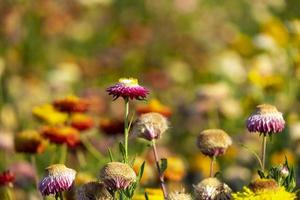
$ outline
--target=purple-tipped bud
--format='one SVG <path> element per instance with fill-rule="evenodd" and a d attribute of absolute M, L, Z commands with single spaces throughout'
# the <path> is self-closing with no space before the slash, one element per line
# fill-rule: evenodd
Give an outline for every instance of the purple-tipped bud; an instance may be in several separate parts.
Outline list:
<path fill-rule="evenodd" d="M 197 145 L 200 150 L 203 154 L 211 157 L 216 156 L 223 155 L 226 151 L 228 147 L 232 144 L 232 141 L 229 135 L 224 131 L 220 129 L 208 129 L 203 131 L 198 135 L 197 140 Z"/>
<path fill-rule="evenodd" d="M 100 177 L 106 186 L 108 188 L 113 191 L 115 191 L 125 189 L 129 186 L 136 181 L 136 175 L 133 169 L 127 164 L 126 164 L 119 162 L 110 162 L 105 165 L 102 169 L 100 173 Z"/>
<path fill-rule="evenodd" d="M 156 139 L 160 138 L 163 133 L 168 129 L 168 122 L 166 118 L 162 115 L 158 113 L 152 112 L 141 115 L 138 119 L 137 119 L 133 126 L 132 133 L 133 134 L 150 141 L 154 139 Z"/>
<path fill-rule="evenodd" d="M 76 171 L 70 168 L 67 168 L 65 165 L 61 164 L 55 164 L 50 166 L 45 169 L 45 174 L 44 178 L 40 181 L 39 186 L 39 190 L 43 196 L 47 196 L 52 194 L 56 194 L 63 191 L 70 189 L 74 181 L 76 173 Z"/>
<path fill-rule="evenodd" d="M 280 175 L 285 178 L 289 175 L 289 170 L 287 166 L 286 165 L 282 165 L 281 167 L 280 165 Z"/>
<path fill-rule="evenodd" d="M 261 133 L 265 135 L 269 134 L 282 132 L 284 128 L 285 124 L 285 122 L 283 118 L 282 113 L 278 111 L 276 107 L 268 104 L 261 104 L 263 105 L 258 105 L 255 113 L 254 113 L 248 118 L 247 123 L 247 129 L 251 132 L 257 132 Z"/>
<path fill-rule="evenodd" d="M 137 79 L 129 78 L 130 79 L 125 78 L 121 78 L 118 83 L 106 89 L 106 90 L 110 96 L 111 94 L 115 100 L 116 99 L 120 97 L 131 99 L 144 100 L 146 97 L 149 93 L 148 89 L 145 88 L 139 85 Z"/>

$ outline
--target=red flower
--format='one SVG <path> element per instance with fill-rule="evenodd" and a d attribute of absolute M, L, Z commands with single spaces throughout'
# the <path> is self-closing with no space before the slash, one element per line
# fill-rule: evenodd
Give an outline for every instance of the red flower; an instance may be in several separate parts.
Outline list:
<path fill-rule="evenodd" d="M 71 118 L 71 126 L 76 129 L 80 131 L 84 131 L 89 129 L 92 128 L 94 123 L 93 124 L 93 119 L 90 117 L 86 115 L 78 113 L 74 114 L 73 114 Z"/>
<path fill-rule="evenodd" d="M 68 96 L 68 97 L 54 101 L 53 106 L 60 111 L 65 112 L 71 113 L 72 112 L 86 112 L 88 109 L 89 104 L 87 100 L 83 99 L 73 96 Z"/>
<path fill-rule="evenodd" d="M 72 148 L 77 147 L 80 143 L 80 136 L 79 131 L 71 127 L 66 126 L 58 127 L 51 127 L 47 126 L 42 128 L 41 132 L 44 137 L 48 139 L 52 142 L 57 144 L 61 144 L 65 143 L 66 144 L 70 147 Z"/>
<path fill-rule="evenodd" d="M 0 186 L 8 185 L 14 181 L 15 177 L 10 171 L 5 171 L 1 173 L 0 174 Z"/>
<path fill-rule="evenodd" d="M 104 133 L 108 135 L 113 135 L 122 134 L 124 131 L 124 121 L 122 121 L 117 119 L 113 119 L 103 118 L 104 119 L 100 119 L 99 126 L 100 130 Z"/>
<path fill-rule="evenodd" d="M 44 138 L 43 139 L 39 133 L 33 130 L 26 130 L 16 135 L 15 140 L 15 149 L 17 152 L 28 153 L 40 153 L 44 152 L 45 148 L 47 144 L 46 140 Z"/>

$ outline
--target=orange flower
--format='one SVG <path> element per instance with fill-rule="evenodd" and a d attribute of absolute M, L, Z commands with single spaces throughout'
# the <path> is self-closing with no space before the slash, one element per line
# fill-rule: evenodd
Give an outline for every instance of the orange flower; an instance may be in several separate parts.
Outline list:
<path fill-rule="evenodd" d="M 271 161 L 272 165 L 279 165 L 285 163 L 285 159 L 286 157 L 288 161 L 291 165 L 295 164 L 295 157 L 294 155 L 292 151 L 291 153 L 291 151 L 287 149 L 283 149 L 282 151 L 276 152 L 271 156 Z"/>
<path fill-rule="evenodd" d="M 57 144 L 61 144 L 65 143 L 66 144 L 70 147 L 75 147 L 79 145 L 80 143 L 80 136 L 78 130 L 75 129 L 71 127 L 66 126 L 58 127 L 54 127 L 46 126 L 42 128 L 41 132 L 44 137 L 48 139 L 52 142 Z"/>
<path fill-rule="evenodd" d="M 172 113 L 172 112 L 170 108 L 166 106 L 161 104 L 157 99 L 151 99 L 148 105 L 141 105 L 137 106 L 136 110 L 138 114 L 142 114 L 152 112 L 156 112 L 161 114 L 165 116 L 166 117 L 170 117 Z"/>
<path fill-rule="evenodd" d="M 164 174 L 166 179 L 170 180 L 171 181 L 181 181 L 184 177 L 186 173 L 186 169 L 184 161 L 180 157 L 176 156 L 172 156 L 167 158 L 168 164 L 168 166 Z"/>
<path fill-rule="evenodd" d="M 88 106 L 89 104 L 87 100 L 79 98 L 80 97 L 72 96 L 68 96 L 65 98 L 54 101 L 53 105 L 54 105 L 55 108 L 63 112 L 69 112 L 67 113 L 76 112 L 85 112 L 88 110 Z"/>
<path fill-rule="evenodd" d="M 76 113 L 71 116 L 71 126 L 76 129 L 80 131 L 88 130 L 88 129 L 92 128 L 93 124 L 93 119 L 90 117 L 86 115 L 80 113 Z"/>
<path fill-rule="evenodd" d="M 124 130 L 124 121 L 118 120 L 120 119 L 116 119 L 102 118 L 99 123 L 99 127 L 102 132 L 108 135 L 113 135 L 122 134 Z"/>
<path fill-rule="evenodd" d="M 15 138 L 15 149 L 17 152 L 30 153 L 40 153 L 44 152 L 47 143 L 41 136 L 37 131 L 31 130 L 27 130 L 18 134 Z"/>

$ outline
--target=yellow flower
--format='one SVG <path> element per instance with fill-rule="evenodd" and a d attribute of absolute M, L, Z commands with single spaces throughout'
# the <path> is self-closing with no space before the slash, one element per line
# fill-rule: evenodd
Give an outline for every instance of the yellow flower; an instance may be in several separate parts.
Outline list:
<path fill-rule="evenodd" d="M 251 191 L 248 187 L 244 187 L 242 192 L 239 192 L 232 194 L 234 200 L 292 200 L 296 199 L 296 195 L 293 193 L 286 192 L 284 187 L 280 187 L 276 189 L 264 190 L 259 191 L 255 192 Z"/>
<path fill-rule="evenodd" d="M 57 124 L 62 124 L 67 120 L 68 116 L 66 113 L 63 113 L 56 110 L 55 109 L 51 104 L 45 104 L 43 105 L 34 107 L 32 111 L 33 115 L 37 118 L 47 123 L 52 125 Z"/>
<path fill-rule="evenodd" d="M 185 165 L 184 161 L 180 157 L 174 156 L 167 158 L 168 164 L 168 166 L 165 172 L 165 178 L 171 181 L 181 181 L 184 177 L 186 173 Z"/>
<path fill-rule="evenodd" d="M 274 19 L 271 20 L 263 25 L 262 30 L 263 33 L 268 35 L 273 38 L 276 43 L 281 46 L 285 46 L 287 43 L 289 39 L 289 36 L 287 28 L 284 25 L 281 21 Z"/>
<path fill-rule="evenodd" d="M 96 177 L 95 179 L 91 174 L 84 172 L 79 172 L 76 176 L 75 181 L 75 185 L 77 186 L 89 183 L 90 182 L 96 181 Z"/>
<path fill-rule="evenodd" d="M 156 112 L 161 114 L 165 116 L 166 117 L 170 117 L 172 113 L 171 109 L 169 107 L 162 104 L 161 103 L 161 102 L 156 99 L 151 99 L 147 105 L 143 105 L 137 106 L 137 108 L 136 109 L 139 114 L 142 114 L 152 112 Z"/>
<path fill-rule="evenodd" d="M 149 200 L 164 200 L 163 191 L 162 193 L 161 189 L 151 188 L 146 188 L 145 191 L 148 194 Z M 138 194 L 133 196 L 133 200 L 145 200 L 145 195 L 143 194 Z"/>
<path fill-rule="evenodd" d="M 153 169 L 149 164 L 149 163 L 146 162 L 145 165 L 143 175 L 140 182 L 141 184 L 145 184 L 151 182 L 154 178 L 156 174 L 155 173 Z M 137 174 L 141 166 L 144 161 L 144 159 L 140 157 L 136 157 L 133 167 L 133 169 L 136 173 Z"/>
<path fill-rule="evenodd" d="M 257 69 L 252 69 L 251 71 L 250 69 L 248 76 L 250 81 L 255 85 L 264 89 L 274 88 L 275 89 L 280 89 L 283 84 L 283 80 L 282 76 L 278 75 L 268 74 L 264 74 L 260 73 Z"/>
<path fill-rule="evenodd" d="M 287 159 L 289 164 L 293 165 L 294 163 L 295 165 L 295 159 L 294 155 L 290 150 L 286 149 L 283 150 L 279 152 L 274 153 L 271 157 L 271 161 L 272 165 L 277 165 L 285 163 L 285 156 Z"/>
<path fill-rule="evenodd" d="M 194 156 L 193 157 L 190 161 L 190 165 L 192 170 L 197 172 L 201 172 L 201 173 L 204 177 L 208 177 L 210 174 L 210 165 L 211 159 L 207 156 L 206 156 L 201 153 L 199 153 Z M 215 171 L 217 171 L 219 170 L 219 166 L 217 162 L 215 162 L 214 169 L 215 167 Z"/>

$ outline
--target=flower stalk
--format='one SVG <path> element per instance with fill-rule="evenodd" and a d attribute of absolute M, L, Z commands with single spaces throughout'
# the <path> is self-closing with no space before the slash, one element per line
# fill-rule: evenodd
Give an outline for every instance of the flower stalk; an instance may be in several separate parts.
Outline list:
<path fill-rule="evenodd" d="M 160 165 L 158 153 L 156 148 L 156 144 L 154 139 L 153 138 L 152 143 L 153 151 L 156 163 L 156 166 L 158 171 L 160 183 L 162 191 L 163 191 L 164 199 L 167 199 L 168 198 L 168 194 L 166 186 L 164 180 L 164 173 L 161 168 Z"/>
<path fill-rule="evenodd" d="M 262 171 L 266 170 L 265 169 L 265 166 L 266 152 L 267 136 L 266 135 L 263 136 L 262 149 L 261 159 L 262 161 Z"/>
<path fill-rule="evenodd" d="M 214 163 L 216 158 L 214 155 L 212 158 L 211 156 L 210 169 L 210 177 L 213 177 L 214 171 Z"/>
<path fill-rule="evenodd" d="M 128 97 L 126 98 L 124 98 L 125 103 L 125 107 L 124 122 L 124 144 L 125 152 L 125 156 L 124 160 L 126 164 L 128 161 L 128 143 L 129 127 L 128 119 L 129 113 L 129 101 Z"/>

